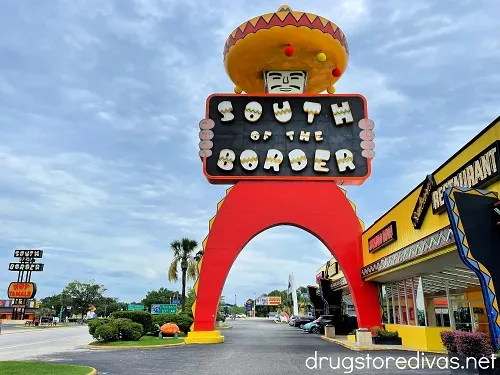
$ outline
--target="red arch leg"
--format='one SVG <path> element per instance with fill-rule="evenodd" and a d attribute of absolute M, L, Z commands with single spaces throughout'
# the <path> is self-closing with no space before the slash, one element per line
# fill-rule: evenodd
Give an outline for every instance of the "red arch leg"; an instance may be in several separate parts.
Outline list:
<path fill-rule="evenodd" d="M 368 328 L 380 325 L 380 309 L 377 288 L 373 283 L 362 280 L 360 270 L 363 265 L 361 234 L 362 228 L 353 208 L 341 189 L 333 183 L 323 182 L 269 182 L 263 183 L 239 182 L 231 190 L 223 202 L 214 220 L 206 243 L 198 282 L 193 331 L 213 331 L 218 303 L 227 276 L 238 254 L 251 239 L 264 230 L 279 225 L 292 225 L 302 228 L 315 236 L 324 243 L 338 262 L 343 271 L 351 292 L 357 313 L 359 327 Z"/>

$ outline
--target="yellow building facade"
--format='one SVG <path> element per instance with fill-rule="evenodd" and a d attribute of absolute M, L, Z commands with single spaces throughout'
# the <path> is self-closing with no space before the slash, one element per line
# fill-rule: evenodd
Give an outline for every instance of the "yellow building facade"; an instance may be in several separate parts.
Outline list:
<path fill-rule="evenodd" d="M 478 188 L 500 193 L 500 116 L 428 176 L 422 176 L 422 182 L 364 231 L 362 237 L 364 266 L 360 271 L 365 280 L 377 283 L 379 287 L 382 322 L 388 330 L 397 331 L 402 338 L 403 344 L 420 350 L 444 350 L 440 338 L 440 331 L 456 329 L 489 333 L 488 317 L 479 280 L 473 271 L 464 264 L 459 255 L 442 196 L 446 188 L 457 186 Z M 332 289 L 348 289 L 340 269 L 332 278 Z M 325 270 L 325 265 L 318 272 Z"/>

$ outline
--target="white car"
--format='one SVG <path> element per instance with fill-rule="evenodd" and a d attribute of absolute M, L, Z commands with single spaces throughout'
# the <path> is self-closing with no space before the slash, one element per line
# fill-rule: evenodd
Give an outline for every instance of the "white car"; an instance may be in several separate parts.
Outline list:
<path fill-rule="evenodd" d="M 237 313 L 236 318 L 246 318 L 246 315 L 244 314 L 238 314 Z"/>

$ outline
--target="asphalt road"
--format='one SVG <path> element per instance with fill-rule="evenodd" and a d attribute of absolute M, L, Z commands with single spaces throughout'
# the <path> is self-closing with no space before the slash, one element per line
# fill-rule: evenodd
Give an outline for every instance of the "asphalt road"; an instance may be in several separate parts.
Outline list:
<path fill-rule="evenodd" d="M 404 374 L 412 372 L 414 374 L 449 374 L 450 370 L 419 370 L 401 369 L 395 366 L 394 360 L 389 362 L 389 367 L 376 370 L 372 367 L 365 369 L 369 365 L 381 366 L 386 359 L 380 359 L 376 362 L 364 362 L 364 370 L 353 368 L 349 365 L 357 357 L 366 358 L 366 355 L 384 357 L 390 356 L 410 358 L 415 353 L 399 352 L 353 352 L 341 346 L 322 340 L 316 335 L 303 333 L 300 329 L 261 320 L 238 320 L 229 322 L 234 328 L 222 330 L 226 340 L 224 344 L 210 345 L 189 345 L 158 349 L 123 349 L 119 350 L 85 349 L 78 349 L 48 356 L 43 356 L 38 359 L 91 366 L 97 368 L 100 375 L 161 375 L 165 374 L 186 375 L 215 375 L 219 374 L 240 375 L 257 375 L 334 374 L 350 373 L 355 374 L 371 374 L 375 371 L 392 374 Z M 314 370 L 314 353 L 319 357 L 327 357 L 319 370 L 319 359 Z M 330 366 L 336 367 L 339 363 L 344 366 L 333 370 Z M 424 357 L 431 359 L 436 356 L 429 354 Z M 305 365 L 309 357 L 313 357 L 308 362 L 310 369 Z"/>
<path fill-rule="evenodd" d="M 11 360 L 20 360 L 36 358 L 42 355 L 49 355 L 55 352 L 60 353 L 78 348 L 84 348 L 93 339 L 88 333 L 88 327 L 83 326 L 60 328 L 51 328 L 39 329 L 35 328 L 27 329 L 10 327 L 5 329 L 8 326 L 3 326 L 0 338 L 0 361 Z"/>

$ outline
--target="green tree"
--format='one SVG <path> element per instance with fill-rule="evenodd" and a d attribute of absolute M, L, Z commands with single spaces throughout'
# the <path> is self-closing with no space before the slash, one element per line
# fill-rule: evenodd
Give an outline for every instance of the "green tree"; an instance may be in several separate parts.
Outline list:
<path fill-rule="evenodd" d="M 141 304 L 142 304 L 150 309 L 152 304 L 170 304 L 175 295 L 179 295 L 177 291 L 173 291 L 162 287 L 161 289 L 148 291 L 144 299 L 142 299 Z"/>
<path fill-rule="evenodd" d="M 67 305 L 68 307 L 68 300 L 64 298 L 65 297 L 61 294 L 62 293 L 50 296 L 40 299 L 40 312 L 42 315 L 46 315 L 48 311 L 52 312 L 52 310 L 56 311 L 56 315 L 60 313 L 61 307 L 66 308 Z"/>
<path fill-rule="evenodd" d="M 79 313 L 83 318 L 90 306 L 95 305 L 104 298 L 103 294 L 106 290 L 103 286 L 98 284 L 92 280 L 87 282 L 73 281 L 68 284 L 64 289 L 62 293 L 63 297 L 63 300 L 67 301 L 72 308 L 72 311 Z"/>
<path fill-rule="evenodd" d="M 174 257 L 170 265 L 168 273 L 168 278 L 170 282 L 175 282 L 179 281 L 178 272 L 179 265 L 181 269 L 182 284 L 181 307 L 182 311 L 185 311 L 186 293 L 186 286 L 187 280 L 196 280 L 198 273 L 197 262 L 195 259 L 196 254 L 194 254 L 198 245 L 197 241 L 186 238 L 182 238 L 181 240 L 177 240 L 171 243 L 171 248 L 174 254 Z"/>
<path fill-rule="evenodd" d="M 95 303 L 96 310 L 95 313 L 99 316 L 107 317 L 112 313 L 116 311 L 127 310 L 128 303 L 122 302 L 117 302 L 114 298 L 108 297 L 104 297 Z"/>
<path fill-rule="evenodd" d="M 186 310 L 188 313 L 192 311 L 192 307 L 195 301 L 196 297 L 195 293 L 194 288 L 189 288 L 187 294 L 185 305 Z"/>

